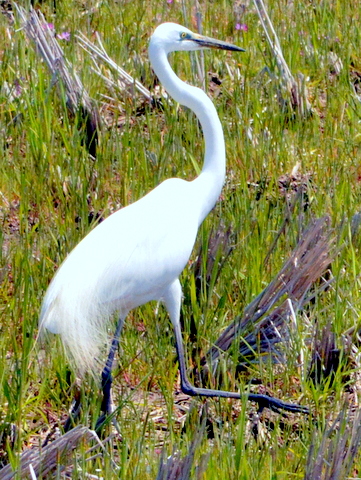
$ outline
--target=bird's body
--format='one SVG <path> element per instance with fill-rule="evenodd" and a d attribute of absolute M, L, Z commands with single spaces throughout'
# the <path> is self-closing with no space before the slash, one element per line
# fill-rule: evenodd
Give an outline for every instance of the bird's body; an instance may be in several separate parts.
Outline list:
<path fill-rule="evenodd" d="M 170 179 L 165 181 L 140 200 L 114 213 L 101 223 L 84 238 L 65 260 L 51 284 L 44 299 L 41 315 L 42 326 L 66 339 L 66 344 L 78 367 L 82 370 L 91 368 L 100 348 L 104 344 L 109 317 L 117 310 L 123 318 L 131 310 L 151 300 L 162 300 L 168 286 L 177 279 L 187 263 L 194 244 L 200 219 L 197 209 L 197 192 L 194 184 L 180 179 Z"/>
<path fill-rule="evenodd" d="M 220 194 L 225 178 L 225 148 L 222 127 L 213 103 L 203 91 L 180 80 L 172 70 L 167 58 L 169 53 L 178 50 L 189 51 L 210 48 L 238 51 L 244 51 L 240 47 L 196 34 L 178 24 L 166 23 L 158 26 L 150 40 L 149 55 L 154 70 L 164 87 L 174 99 L 194 112 L 201 124 L 205 142 L 205 151 L 203 167 L 199 176 L 190 182 L 180 179 L 168 179 L 138 201 L 114 213 L 88 234 L 63 262 L 47 290 L 43 303 L 40 318 L 40 330 L 45 328 L 61 335 L 64 344 L 80 371 L 93 370 L 95 358 L 107 337 L 107 328 L 109 320 L 116 311 L 120 316 L 102 378 L 104 397 L 102 409 L 106 414 L 111 412 L 110 404 L 111 372 L 114 357 L 125 318 L 129 311 L 152 300 L 163 300 L 174 328 L 181 380 L 181 387 L 184 392 L 193 395 L 241 398 L 239 393 L 214 390 L 193 387 L 188 380 L 179 319 L 182 293 L 178 277 L 188 262 L 196 237 L 199 226 L 214 206 Z M 250 394 L 249 397 L 261 404 L 297 411 L 298 407 L 280 402 L 264 395 Z"/>

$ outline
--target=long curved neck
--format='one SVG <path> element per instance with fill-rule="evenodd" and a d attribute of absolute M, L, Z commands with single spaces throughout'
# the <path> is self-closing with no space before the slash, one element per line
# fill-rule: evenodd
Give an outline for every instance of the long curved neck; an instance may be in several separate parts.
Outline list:
<path fill-rule="evenodd" d="M 205 151 L 204 162 L 201 174 L 192 182 L 195 188 L 200 192 L 199 203 L 200 210 L 199 215 L 199 224 L 203 221 L 215 204 L 221 192 L 225 177 L 225 147 L 222 127 L 217 112 L 210 98 L 199 88 L 191 86 L 180 80 L 171 68 L 167 58 L 166 52 L 159 46 L 150 44 L 149 51 L 149 57 L 154 71 L 169 94 L 179 103 L 189 108 L 195 113 L 201 124 L 205 141 Z"/>

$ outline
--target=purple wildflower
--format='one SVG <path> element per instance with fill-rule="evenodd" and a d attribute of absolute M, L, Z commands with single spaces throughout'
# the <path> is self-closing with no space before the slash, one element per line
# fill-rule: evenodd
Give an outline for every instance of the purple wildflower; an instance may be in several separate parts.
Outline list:
<path fill-rule="evenodd" d="M 247 32 L 248 31 L 248 27 L 247 24 L 244 24 L 238 23 L 235 25 L 235 29 L 241 31 Z"/>
<path fill-rule="evenodd" d="M 57 38 L 60 40 L 64 40 L 69 41 L 71 36 L 70 33 L 70 32 L 65 31 L 59 34 L 57 34 Z"/>
<path fill-rule="evenodd" d="M 22 92 L 22 88 L 19 79 L 15 79 L 14 84 L 14 91 L 15 97 L 17 97 L 21 96 Z"/>
<path fill-rule="evenodd" d="M 48 30 L 53 31 L 54 29 L 54 24 L 52 23 L 46 23 L 42 25 L 42 26 L 44 30 Z"/>

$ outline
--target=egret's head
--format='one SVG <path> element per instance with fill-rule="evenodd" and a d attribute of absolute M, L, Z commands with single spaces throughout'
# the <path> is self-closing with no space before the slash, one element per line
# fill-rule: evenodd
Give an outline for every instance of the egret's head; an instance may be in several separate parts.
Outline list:
<path fill-rule="evenodd" d="M 232 44 L 194 33 L 185 27 L 174 23 L 163 23 L 156 28 L 150 40 L 151 44 L 156 44 L 168 53 L 175 51 L 192 51 L 210 48 L 237 51 L 244 51 L 244 49 Z"/>

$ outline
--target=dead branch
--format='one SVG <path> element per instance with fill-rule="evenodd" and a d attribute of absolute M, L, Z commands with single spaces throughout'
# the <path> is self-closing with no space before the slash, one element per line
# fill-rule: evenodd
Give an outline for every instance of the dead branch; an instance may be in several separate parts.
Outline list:
<path fill-rule="evenodd" d="M 47 28 L 47 23 L 43 14 L 38 10 L 31 8 L 29 12 L 15 3 L 16 8 L 27 37 L 31 40 L 35 47 L 36 52 L 42 57 L 52 75 L 51 84 L 56 84 L 60 86 L 60 93 L 65 92 L 67 108 L 74 117 L 79 112 L 86 123 L 86 134 L 85 142 L 89 152 L 95 157 L 96 151 L 96 145 L 98 140 L 97 129 L 100 125 L 100 117 L 94 102 L 87 93 L 81 81 L 70 62 L 66 59 L 64 53 L 51 29 Z"/>
<path fill-rule="evenodd" d="M 76 37 L 80 45 L 90 56 L 94 65 L 92 70 L 104 80 L 108 85 L 108 86 L 122 91 L 132 97 L 134 96 L 134 89 L 138 91 L 145 99 L 151 102 L 153 98 L 149 90 L 144 87 L 141 83 L 130 75 L 110 58 L 105 49 L 97 32 L 96 37 L 99 46 L 92 44 L 81 32 Z M 99 67 L 98 61 L 100 60 L 118 75 L 118 79 L 114 80 L 104 76 Z"/>
<path fill-rule="evenodd" d="M 32 476 L 43 478 L 47 478 L 53 472 L 63 471 L 72 461 L 72 451 L 83 441 L 85 442 L 96 441 L 101 447 L 102 445 L 95 432 L 90 430 L 86 427 L 82 426 L 78 426 L 67 433 L 61 436 L 45 447 L 41 448 L 32 448 L 22 453 L 20 459 L 20 466 L 15 472 L 9 464 L 0 470 L 0 480 L 10 480 L 14 478 L 35 478 Z"/>
<path fill-rule="evenodd" d="M 236 339 L 240 344 L 240 351 L 243 358 L 254 358 L 258 352 L 268 352 L 276 357 L 280 354 L 275 347 L 277 343 L 285 341 L 288 337 L 288 322 L 295 312 L 299 312 L 315 297 L 316 293 L 308 295 L 310 289 L 318 279 L 322 278 L 328 269 L 335 255 L 334 241 L 327 216 L 313 222 L 305 232 L 291 255 L 273 281 L 245 308 L 243 316 L 238 316 L 221 335 L 207 354 L 201 361 L 201 366 L 205 366 L 208 358 L 212 366 L 222 351 L 227 351 Z M 318 288 L 318 292 L 325 290 L 332 281 L 332 278 L 322 282 Z"/>

